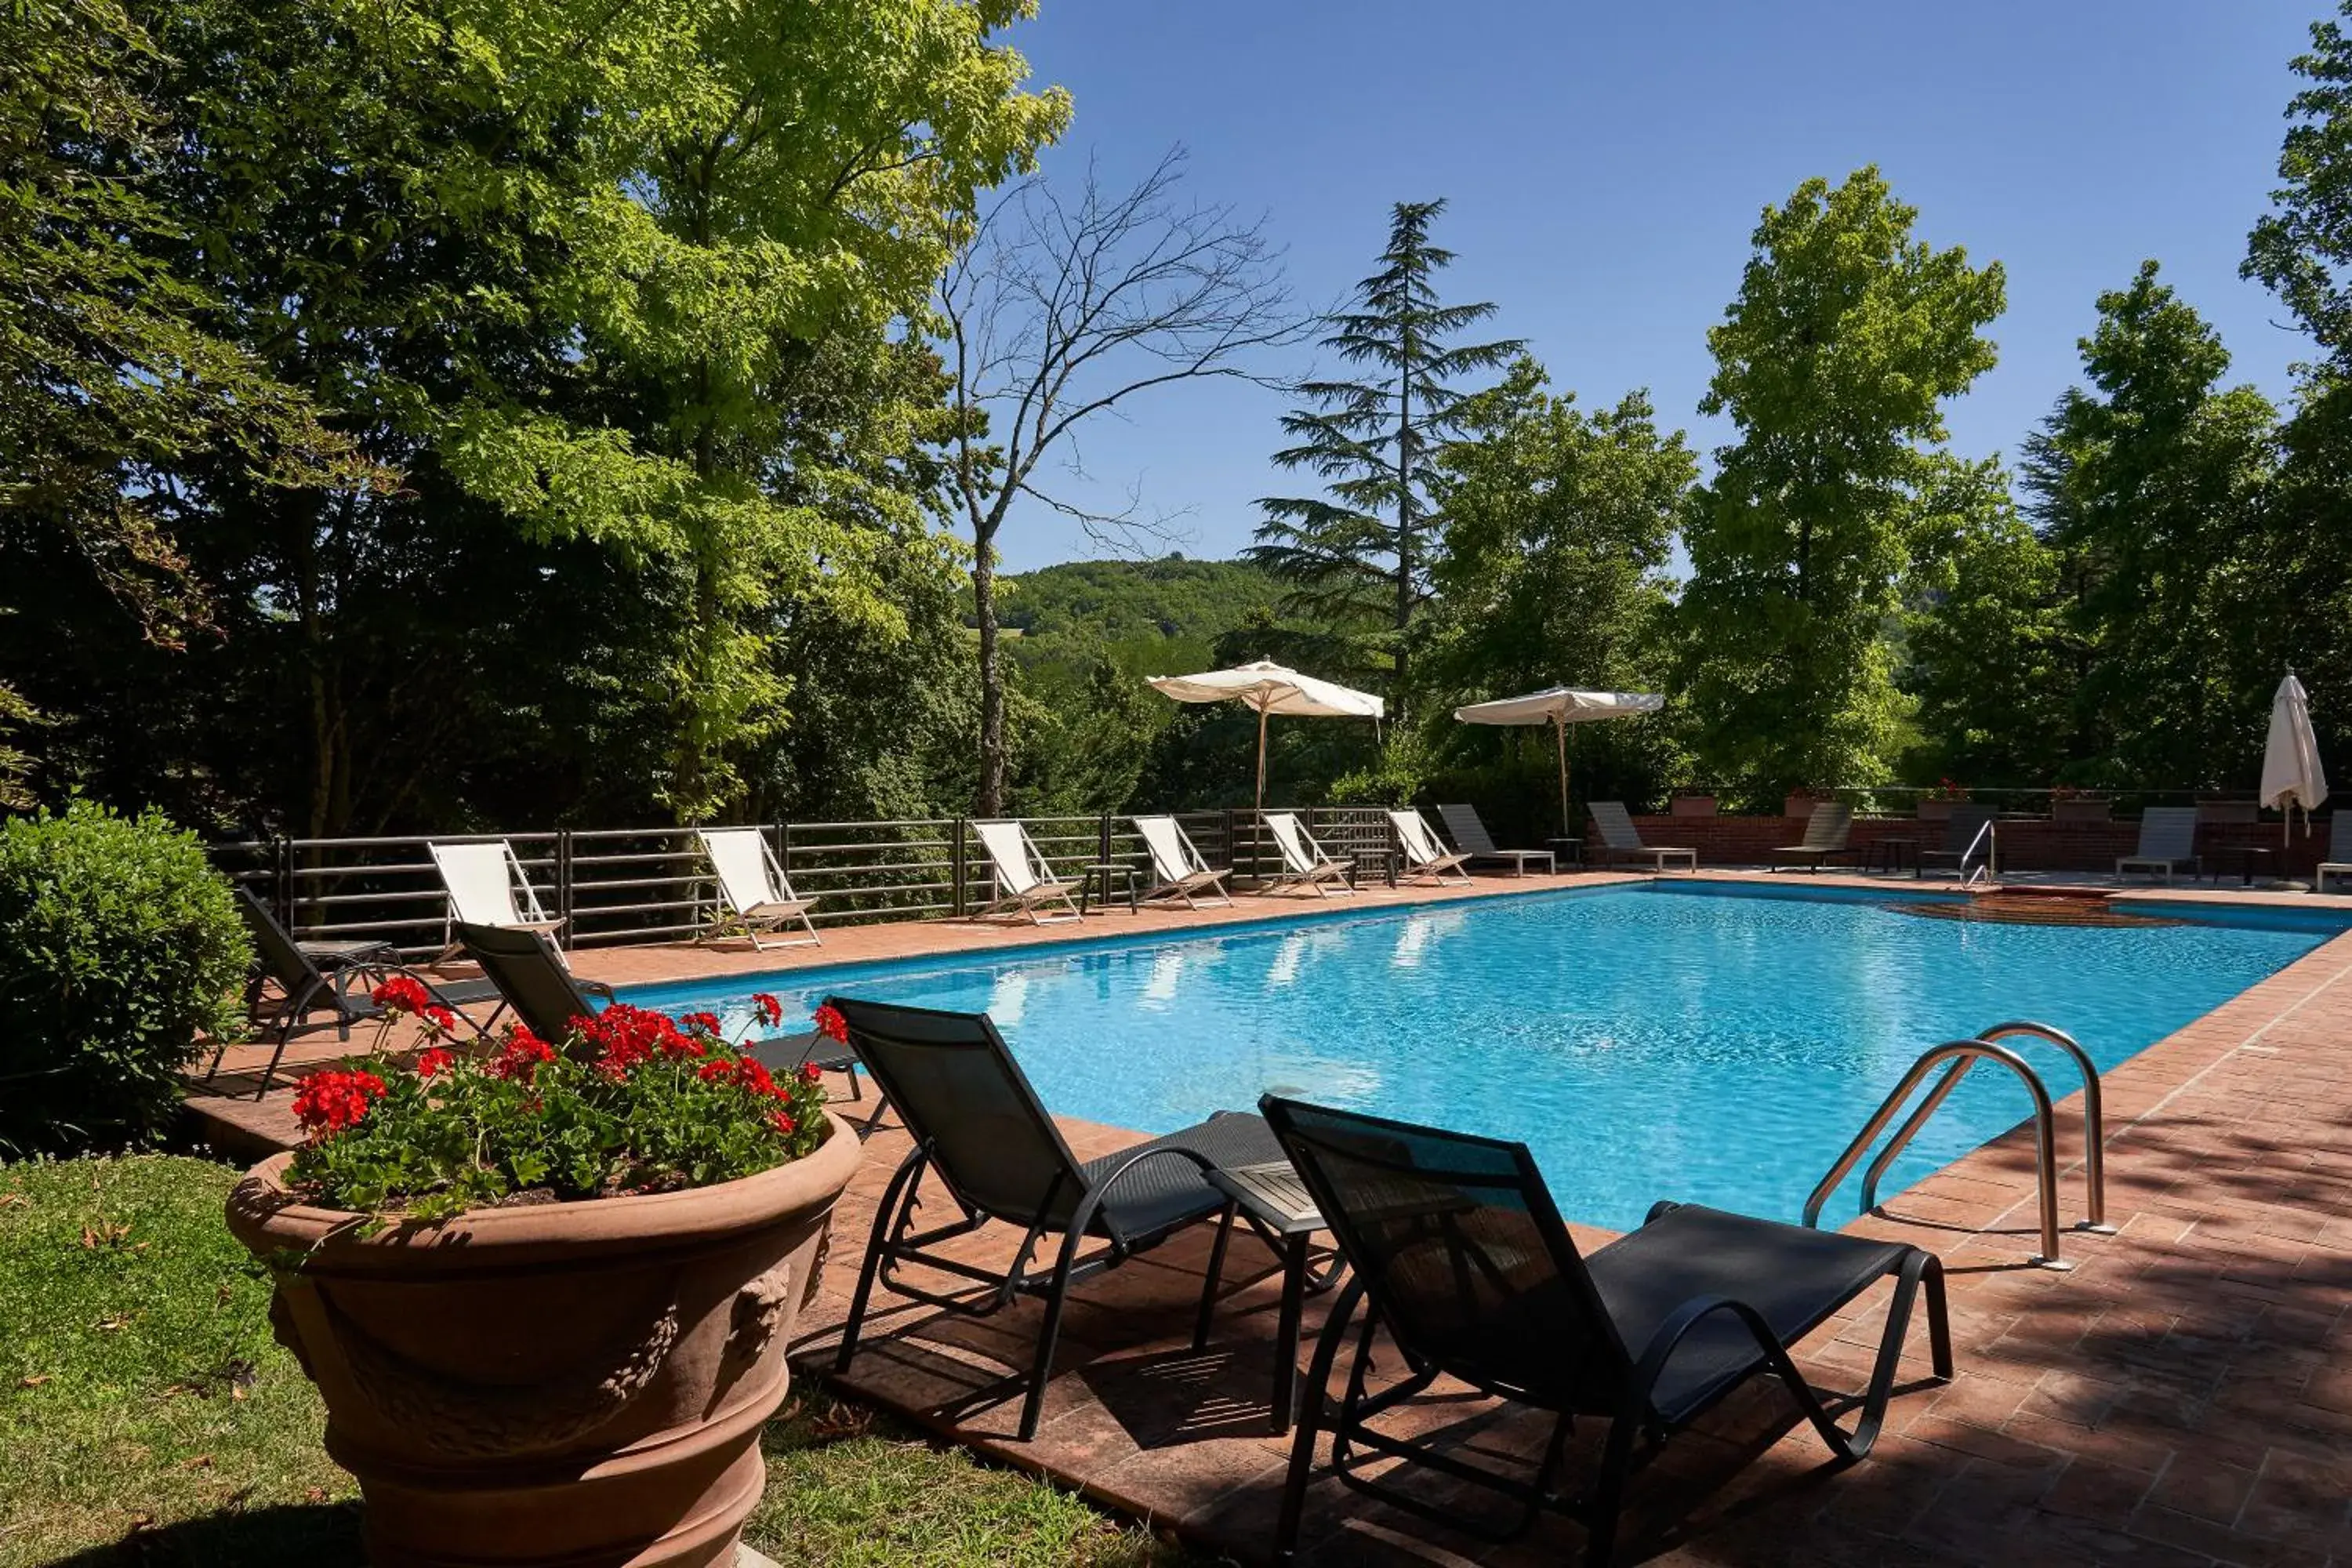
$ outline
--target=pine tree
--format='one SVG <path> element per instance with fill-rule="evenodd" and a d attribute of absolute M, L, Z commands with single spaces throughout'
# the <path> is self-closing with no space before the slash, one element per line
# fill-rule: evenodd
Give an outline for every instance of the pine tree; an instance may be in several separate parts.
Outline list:
<path fill-rule="evenodd" d="M 1469 373 L 1502 366 L 1523 351 L 1517 340 L 1449 347 L 1450 339 L 1496 313 L 1494 303 L 1442 304 L 1433 279 L 1454 254 L 1430 242 L 1430 226 L 1445 206 L 1442 201 L 1396 204 L 1381 270 L 1358 285 L 1352 309 L 1335 314 L 1322 346 L 1368 373 L 1363 380 L 1306 381 L 1297 390 L 1314 406 L 1287 413 L 1281 423 L 1292 444 L 1274 455 L 1281 468 L 1310 470 L 1326 481 L 1322 497 L 1263 499 L 1266 518 L 1248 555 L 1290 585 L 1281 610 L 1362 642 L 1376 665 L 1385 656 L 1391 714 L 1402 718 L 1413 617 L 1429 595 L 1423 541 L 1443 522 L 1431 486 L 1434 450 L 1459 429 L 1465 393 L 1452 384 Z"/>

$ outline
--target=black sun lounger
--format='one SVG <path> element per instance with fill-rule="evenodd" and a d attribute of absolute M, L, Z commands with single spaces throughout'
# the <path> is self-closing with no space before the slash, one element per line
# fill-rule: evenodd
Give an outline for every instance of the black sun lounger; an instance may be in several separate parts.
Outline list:
<path fill-rule="evenodd" d="M 1346 1483 L 1414 1512 L 1433 1513 L 1427 1503 L 1355 1472 L 1387 1457 L 1406 1459 L 1500 1493 L 1519 1505 L 1514 1535 L 1550 1505 L 1586 1524 L 1590 1563 L 1609 1560 L 1628 1475 L 1664 1440 L 1759 1373 L 1776 1373 L 1834 1456 L 1852 1462 L 1869 1452 L 1883 1421 L 1919 1284 L 1927 1281 L 1932 1365 L 1938 1379 L 1952 1370 L 1941 1265 L 1920 1248 L 1780 1224 L 1696 1206 L 1659 1204 L 1641 1228 L 1584 1258 L 1574 1247 L 1527 1147 L 1265 1097 L 1260 1108 L 1326 1220 L 1353 1276 L 1327 1319 L 1308 1378 L 1306 1409 L 1297 1428 L 1276 1539 L 1276 1562 L 1291 1559 L 1320 1428 L 1331 1431 L 1331 1464 Z M 1420 1394 L 1443 1373 L 1491 1395 L 1554 1414 L 1554 1433 L 1532 1477 L 1520 1477 L 1371 1428 L 1368 1419 Z M 1879 1353 L 1853 1428 L 1845 1429 L 1796 1370 L 1787 1349 L 1882 1279 L 1896 1281 Z M 1582 1497 L 1555 1495 L 1571 1422 L 1580 1415 L 1610 1423 L 1598 1474 Z M 1391 1334 L 1407 1374 L 1391 1388 L 1366 1392 L 1374 1321 Z M 1323 1409 L 1333 1369 L 1352 1327 L 1357 1343 L 1344 1394 L 1330 1413 Z"/>

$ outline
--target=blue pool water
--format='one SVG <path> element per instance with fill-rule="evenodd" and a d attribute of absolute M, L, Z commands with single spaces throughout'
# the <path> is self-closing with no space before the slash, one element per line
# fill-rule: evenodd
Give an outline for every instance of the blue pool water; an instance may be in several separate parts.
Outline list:
<path fill-rule="evenodd" d="M 2014 926 L 1923 918 L 1873 897 L 1740 893 L 1702 884 L 1653 884 L 1262 926 L 1191 940 L 1129 939 L 1015 955 L 847 966 L 629 991 L 629 1001 L 672 1010 L 707 1005 L 740 1026 L 754 990 L 770 990 L 801 1020 L 829 993 L 992 1014 L 1047 1106 L 1066 1114 L 1155 1132 L 1177 1129 L 1220 1109 L 1250 1109 L 1264 1089 L 1528 1142 L 1568 1217 L 1622 1229 L 1665 1195 L 1794 1220 L 1809 1190 L 1922 1048 L 2017 1017 L 2056 1024 L 2110 1068 L 2303 954 L 2341 927 L 2305 918 L 2107 929 Z M 1891 1193 L 2018 1122 L 2031 1105 L 2009 1075 L 1980 1068 L 1895 1169 Z M 2045 1052 L 2053 1096 L 2072 1089 L 2056 1051 Z M 1824 1222 L 1843 1223 L 1855 1202 L 1849 1191 L 1831 1205 Z"/>

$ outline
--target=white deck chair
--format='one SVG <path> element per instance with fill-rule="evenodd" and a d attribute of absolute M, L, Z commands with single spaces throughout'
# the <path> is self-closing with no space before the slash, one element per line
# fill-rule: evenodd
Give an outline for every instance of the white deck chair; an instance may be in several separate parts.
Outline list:
<path fill-rule="evenodd" d="M 1082 912 L 1072 896 L 1072 885 L 1056 878 L 1020 821 L 1001 821 L 972 824 L 992 867 L 997 897 L 972 917 L 984 920 L 997 914 L 1022 914 L 1036 924 L 1080 919 Z M 1066 912 L 1045 915 L 1039 913 L 1040 907 L 1058 903 Z"/>
<path fill-rule="evenodd" d="M 815 900 L 797 897 L 761 832 L 756 827 L 698 830 L 698 836 L 716 874 L 724 905 L 743 927 L 754 951 L 801 945 L 821 945 L 821 940 L 808 914 Z M 771 943 L 761 941 L 761 932 L 785 930 L 797 921 L 806 935 Z"/>
<path fill-rule="evenodd" d="M 1180 899 L 1191 909 L 1202 908 L 1200 898 L 1213 899 L 1213 907 L 1231 907 L 1233 901 L 1223 884 L 1231 871 L 1210 868 L 1174 817 L 1168 816 L 1133 816 L 1132 820 L 1150 851 L 1157 884 L 1140 896 L 1144 903 L 1161 899 Z"/>
<path fill-rule="evenodd" d="M 508 840 L 488 842 L 428 843 L 428 850 L 443 881 L 447 899 L 445 913 L 445 947 L 435 962 L 446 960 L 462 950 L 454 938 L 453 925 L 462 923 L 539 931 L 553 939 L 565 924 L 563 919 L 547 916 L 522 866 Z"/>
<path fill-rule="evenodd" d="M 1272 833 L 1286 868 L 1267 884 L 1268 892 L 1294 887 L 1308 887 L 1321 897 L 1330 897 L 1335 884 L 1341 894 L 1353 894 L 1354 860 L 1337 860 L 1326 855 L 1292 812 L 1266 813 L 1263 820 Z"/>
<path fill-rule="evenodd" d="M 1462 868 L 1469 854 L 1445 850 L 1416 808 L 1387 812 L 1396 834 L 1406 864 L 1405 878 L 1426 879 L 1438 885 L 1447 882 L 1449 872 L 1458 885 L 1468 885 L 1473 879 Z"/>

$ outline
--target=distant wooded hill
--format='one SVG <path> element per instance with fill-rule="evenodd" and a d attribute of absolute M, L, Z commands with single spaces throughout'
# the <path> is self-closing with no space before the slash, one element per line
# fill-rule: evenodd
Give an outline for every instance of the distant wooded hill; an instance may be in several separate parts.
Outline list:
<path fill-rule="evenodd" d="M 1002 579 L 1001 625 L 1015 634 L 1009 649 L 1025 668 L 1042 673 L 1047 667 L 1087 667 L 1106 657 L 1129 675 L 1175 673 L 1211 667 L 1216 638 L 1271 612 L 1280 589 L 1265 574 L 1246 563 L 1169 557 L 1150 561 L 1105 560 L 1066 563 Z"/>

